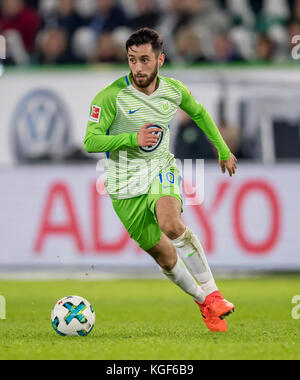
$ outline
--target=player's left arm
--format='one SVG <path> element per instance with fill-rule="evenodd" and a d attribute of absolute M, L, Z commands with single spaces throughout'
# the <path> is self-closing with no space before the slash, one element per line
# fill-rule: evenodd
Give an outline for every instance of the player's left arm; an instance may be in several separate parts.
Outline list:
<path fill-rule="evenodd" d="M 219 160 L 219 164 L 223 173 L 227 170 L 230 176 L 232 176 L 237 168 L 236 164 L 237 160 L 233 153 L 232 154 L 223 138 L 219 130 L 211 116 L 201 104 L 197 102 L 195 98 L 184 84 L 178 81 L 177 80 L 180 91 L 182 95 L 182 100 L 180 106 L 192 119 L 203 131 L 212 142 L 216 148 L 218 152 Z"/>

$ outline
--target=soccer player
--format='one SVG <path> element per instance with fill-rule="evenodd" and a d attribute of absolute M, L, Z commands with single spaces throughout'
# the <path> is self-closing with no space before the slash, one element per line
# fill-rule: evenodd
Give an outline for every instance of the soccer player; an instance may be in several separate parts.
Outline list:
<path fill-rule="evenodd" d="M 233 304 L 225 300 L 217 288 L 202 247 L 197 237 L 189 227 L 185 226 L 181 218 L 183 210 L 180 192 L 180 177 L 174 156 L 169 151 L 169 125 L 179 107 L 187 113 L 206 134 L 218 151 L 220 165 L 223 173 L 227 170 L 231 176 L 235 173 L 237 160 L 227 146 L 214 122 L 203 106 L 197 102 L 185 85 L 176 79 L 159 76 L 158 72 L 165 60 L 162 38 L 152 29 L 142 28 L 131 35 L 126 44 L 130 74 L 118 79 L 99 92 L 92 102 L 84 144 L 86 151 L 91 153 L 106 152 L 106 189 L 112 200 L 113 208 L 130 235 L 142 249 L 151 255 L 167 277 L 192 297 L 199 307 L 207 328 L 212 331 L 227 331 L 227 324 L 224 318 L 235 309 Z"/>

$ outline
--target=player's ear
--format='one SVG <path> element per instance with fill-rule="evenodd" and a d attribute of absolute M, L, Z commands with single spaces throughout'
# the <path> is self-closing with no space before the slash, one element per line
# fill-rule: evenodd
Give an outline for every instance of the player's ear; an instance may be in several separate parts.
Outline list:
<path fill-rule="evenodd" d="M 160 53 L 159 57 L 158 58 L 159 68 L 162 67 L 165 61 L 165 55 L 164 53 Z"/>

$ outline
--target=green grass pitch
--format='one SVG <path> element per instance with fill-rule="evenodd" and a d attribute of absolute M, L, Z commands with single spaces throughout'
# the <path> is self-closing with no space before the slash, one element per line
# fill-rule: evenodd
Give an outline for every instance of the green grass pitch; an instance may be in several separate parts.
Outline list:
<path fill-rule="evenodd" d="M 229 331 L 225 333 L 211 333 L 206 329 L 198 308 L 191 298 L 167 280 L 134 280 L 100 281 L 71 280 L 65 281 L 0 281 L 0 294 L 6 298 L 6 320 L 0 320 L 0 359 L 104 359 L 108 360 L 133 359 L 164 360 L 237 359 L 300 359 L 300 319 L 292 319 L 292 298 L 300 292 L 300 275 L 295 275 L 270 276 L 244 279 L 219 279 L 217 283 L 224 296 L 235 304 L 237 311 L 228 318 Z M 88 337 L 62 337 L 56 334 L 52 328 L 50 321 L 51 310 L 57 300 L 68 295 L 80 295 L 91 302 L 96 311 L 96 325 Z"/>

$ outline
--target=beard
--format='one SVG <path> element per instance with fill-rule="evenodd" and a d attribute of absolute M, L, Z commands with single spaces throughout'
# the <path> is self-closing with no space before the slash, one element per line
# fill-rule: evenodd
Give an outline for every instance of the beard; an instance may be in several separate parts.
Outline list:
<path fill-rule="evenodd" d="M 145 75 L 145 77 L 143 77 L 143 81 L 141 81 L 137 79 L 137 75 L 133 75 L 132 70 L 131 73 L 131 77 L 136 86 L 140 88 L 147 88 L 156 78 L 158 74 L 158 63 L 157 63 L 155 68 L 151 74 L 149 75 Z"/>

